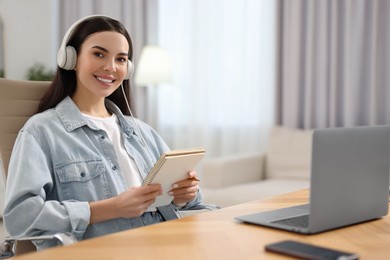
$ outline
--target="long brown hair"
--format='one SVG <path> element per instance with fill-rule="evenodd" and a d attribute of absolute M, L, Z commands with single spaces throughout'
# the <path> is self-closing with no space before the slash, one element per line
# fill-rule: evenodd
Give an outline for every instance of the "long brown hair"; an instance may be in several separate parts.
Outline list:
<path fill-rule="evenodd" d="M 129 44 L 129 50 L 128 57 L 132 62 L 133 56 L 133 48 L 130 36 L 125 27 L 118 21 L 108 17 L 102 16 L 97 16 L 90 19 L 88 19 L 80 23 L 75 29 L 68 41 L 67 46 L 73 46 L 78 54 L 82 44 L 88 36 L 96 32 L 109 31 L 115 31 L 125 36 Z M 58 66 L 56 74 L 48 90 L 40 101 L 38 112 L 42 112 L 46 110 L 54 107 L 66 97 L 73 95 L 76 89 L 76 74 L 74 70 L 66 70 L 59 67 Z M 110 96 L 106 97 L 115 103 L 121 110 L 123 114 L 130 115 L 121 89 L 117 88 Z M 122 82 L 127 98 L 130 100 L 131 85 L 130 80 L 125 80 Z M 133 103 L 129 101 L 131 108 Z"/>

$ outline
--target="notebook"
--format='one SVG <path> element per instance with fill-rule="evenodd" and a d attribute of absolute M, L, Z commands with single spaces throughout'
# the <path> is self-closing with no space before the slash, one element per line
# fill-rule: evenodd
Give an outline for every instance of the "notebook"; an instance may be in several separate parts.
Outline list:
<path fill-rule="evenodd" d="M 147 185 L 153 183 L 157 183 L 161 184 L 162 188 L 162 195 L 158 196 L 153 204 L 149 206 L 149 210 L 150 209 L 170 204 L 173 198 L 173 197 L 167 194 L 171 190 L 174 183 L 188 178 L 188 172 L 194 170 L 197 165 L 205 155 L 205 150 L 202 148 L 190 148 L 192 149 L 176 150 L 170 151 L 161 155 L 159 159 L 155 164 L 146 177 L 141 185 Z"/>
<path fill-rule="evenodd" d="M 369 127 L 335 128 L 313 130 L 313 137 L 311 167 L 310 199 L 308 204 L 301 205 L 236 217 L 236 219 L 243 222 L 305 234 L 313 234 L 354 224 L 379 218 L 388 214 L 390 153 L 390 126 L 373 126 Z"/>

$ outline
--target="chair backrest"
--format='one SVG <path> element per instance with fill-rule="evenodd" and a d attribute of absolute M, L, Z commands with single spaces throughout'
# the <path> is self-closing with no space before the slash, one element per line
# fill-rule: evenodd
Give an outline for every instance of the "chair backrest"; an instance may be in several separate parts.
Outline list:
<path fill-rule="evenodd" d="M 9 161 L 13 146 L 18 133 L 25 123 L 27 119 L 37 112 L 38 106 L 41 99 L 44 94 L 50 86 L 50 82 L 30 81 L 23 81 L 4 79 L 0 78 L 0 170 L 2 171 L 4 179 L 6 182 Z M 36 250 L 35 246 L 29 241 L 18 241 L 16 245 L 16 253 L 17 255 Z"/>
<path fill-rule="evenodd" d="M 39 103 L 43 95 L 50 86 L 50 82 L 32 81 L 24 81 L 5 79 L 0 78 L 0 154 L 1 164 L 4 178 L 6 179 L 7 175 L 9 160 L 14 143 L 18 133 L 29 117 L 36 113 L 38 108 Z"/>

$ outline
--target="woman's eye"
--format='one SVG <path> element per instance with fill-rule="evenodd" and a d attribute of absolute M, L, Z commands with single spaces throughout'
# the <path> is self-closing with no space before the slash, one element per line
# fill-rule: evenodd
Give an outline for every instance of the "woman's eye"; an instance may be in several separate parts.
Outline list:
<path fill-rule="evenodd" d="M 122 58 L 117 58 L 117 61 L 122 62 L 126 62 L 127 60 L 128 59 L 124 58 L 120 57 Z"/>
<path fill-rule="evenodd" d="M 95 55 L 94 56 L 101 58 L 103 57 L 103 54 L 98 52 L 97 52 L 93 54 Z"/>

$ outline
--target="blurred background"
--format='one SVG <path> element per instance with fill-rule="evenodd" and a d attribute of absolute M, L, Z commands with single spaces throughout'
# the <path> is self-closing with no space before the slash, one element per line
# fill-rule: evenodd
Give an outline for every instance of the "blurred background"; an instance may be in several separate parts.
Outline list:
<path fill-rule="evenodd" d="M 390 1 L 382 0 L 165 0 L 0 0 L 0 75 L 11 79 L 48 80 L 56 69 L 56 54 L 67 28 L 76 20 L 89 14 L 104 14 L 120 20 L 131 34 L 135 48 L 133 86 L 132 98 L 136 105 L 136 115 L 153 126 L 173 149 L 202 146 L 206 148 L 208 157 L 263 151 L 266 147 L 269 130 L 276 125 L 305 129 L 341 126 L 388 124 L 390 120 L 390 78 L 389 74 L 390 51 Z M 148 48 L 163 54 L 152 53 L 146 59 Z M 142 52 L 146 58 L 141 61 Z"/>

